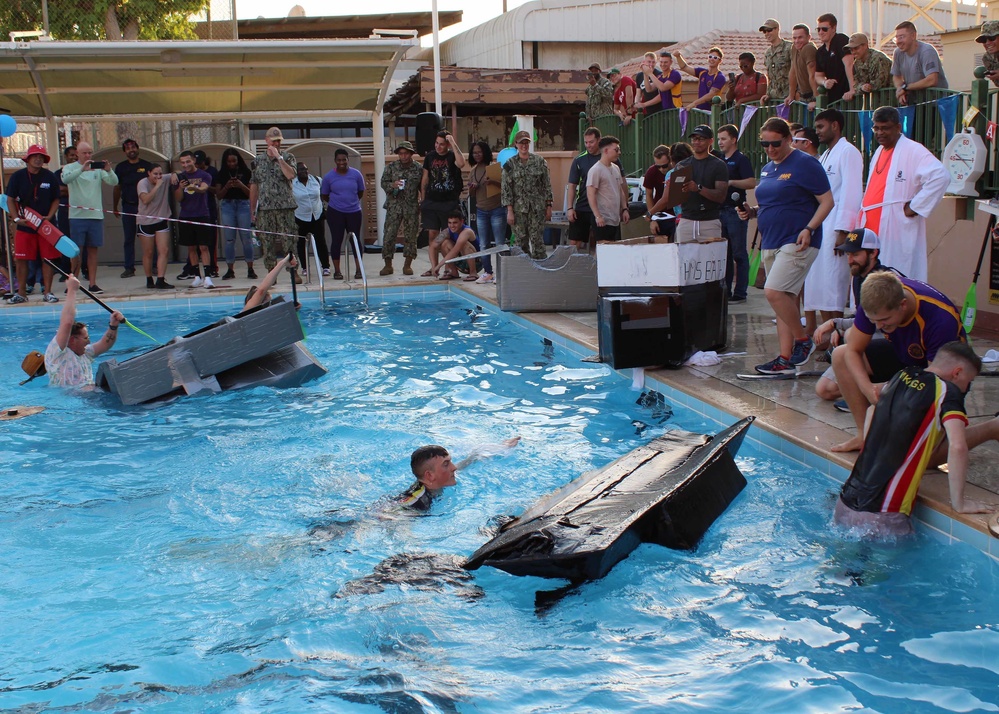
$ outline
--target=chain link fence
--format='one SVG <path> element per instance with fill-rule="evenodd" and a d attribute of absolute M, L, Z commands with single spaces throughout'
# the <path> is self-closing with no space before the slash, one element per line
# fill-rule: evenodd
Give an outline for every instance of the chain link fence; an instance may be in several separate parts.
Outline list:
<path fill-rule="evenodd" d="M 128 41 L 135 40 L 237 40 L 235 0 L 82 0 L 72 2 L 68 0 L 7 0 L 0 4 L 0 36 L 16 40 L 39 38 L 64 41 L 73 40 Z"/>

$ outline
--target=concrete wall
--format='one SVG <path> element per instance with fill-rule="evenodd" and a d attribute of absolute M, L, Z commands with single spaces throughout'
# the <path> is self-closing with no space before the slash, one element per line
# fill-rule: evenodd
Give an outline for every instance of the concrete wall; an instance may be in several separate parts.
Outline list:
<path fill-rule="evenodd" d="M 966 92 L 970 91 L 975 67 L 982 65 L 981 56 L 984 51 L 983 45 L 975 42 L 975 38 L 980 34 L 980 26 L 970 29 L 945 33 L 941 35 L 941 42 L 943 46 L 942 62 L 947 76 L 950 89 Z"/>

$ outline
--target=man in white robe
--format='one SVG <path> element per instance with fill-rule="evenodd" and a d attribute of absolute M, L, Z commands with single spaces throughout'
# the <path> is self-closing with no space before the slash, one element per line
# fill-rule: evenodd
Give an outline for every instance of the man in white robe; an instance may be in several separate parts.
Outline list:
<path fill-rule="evenodd" d="M 815 127 L 819 140 L 829 148 L 818 158 L 827 174 L 834 200 L 834 208 L 823 222 L 823 239 L 819 253 L 808 274 L 804 290 L 804 310 L 821 312 L 821 323 L 842 315 L 848 299 L 851 280 L 849 265 L 845 255 L 835 249 L 846 241 L 847 234 L 854 229 L 862 198 L 863 158 L 859 150 L 841 136 L 845 119 L 842 113 L 835 109 L 827 109 L 816 116 Z"/>
<path fill-rule="evenodd" d="M 882 261 L 908 277 L 922 281 L 927 281 L 927 258 L 926 219 L 941 200 L 949 183 L 949 176 L 942 164 L 922 145 L 903 136 L 899 113 L 894 107 L 880 107 L 873 113 L 874 135 L 880 145 L 871 159 L 867 187 L 862 204 L 861 226 L 870 228 L 880 237 Z"/>

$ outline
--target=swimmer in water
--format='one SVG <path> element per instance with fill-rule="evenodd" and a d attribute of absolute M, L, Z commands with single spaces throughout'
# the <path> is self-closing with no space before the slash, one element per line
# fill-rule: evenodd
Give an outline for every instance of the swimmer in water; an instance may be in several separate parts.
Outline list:
<path fill-rule="evenodd" d="M 503 441 L 501 445 L 489 445 L 477 448 L 463 460 L 457 464 L 453 463 L 449 452 L 445 447 L 437 445 L 426 445 L 415 450 L 411 456 L 411 469 L 417 481 L 395 500 L 404 507 L 426 512 L 430 508 L 433 500 L 443 489 L 455 485 L 457 472 L 486 457 L 505 453 L 518 445 L 520 436 Z"/>

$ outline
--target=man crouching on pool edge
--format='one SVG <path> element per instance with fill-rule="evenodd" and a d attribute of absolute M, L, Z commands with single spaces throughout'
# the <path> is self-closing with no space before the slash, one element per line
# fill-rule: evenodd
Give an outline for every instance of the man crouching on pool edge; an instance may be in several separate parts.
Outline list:
<path fill-rule="evenodd" d="M 906 366 L 888 382 L 875 406 L 868 410 L 863 448 L 836 504 L 834 518 L 840 525 L 860 529 L 873 536 L 907 535 L 912 532 L 910 516 L 925 468 L 947 463 L 951 505 L 959 513 L 990 513 L 997 507 L 964 498 L 969 450 L 986 441 L 999 438 L 999 418 L 969 428 L 964 402 L 965 396 L 982 365 L 981 360 L 966 343 L 955 341 L 942 346 L 927 368 Z"/>
<path fill-rule="evenodd" d="M 437 445 L 426 445 L 415 450 L 411 456 L 411 469 L 417 481 L 396 500 L 400 505 L 420 511 L 427 511 L 431 507 L 433 499 L 445 488 L 456 485 L 455 473 L 486 457 L 504 453 L 515 447 L 520 442 L 520 436 L 505 440 L 501 445 L 489 445 L 477 448 L 461 462 L 454 464 L 448 451 L 445 447 Z"/>

